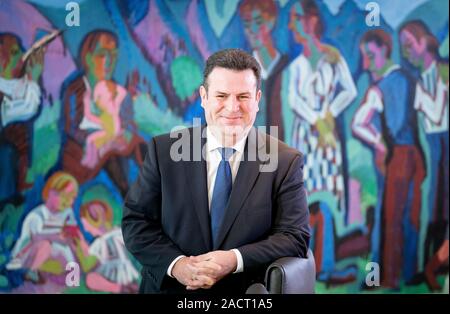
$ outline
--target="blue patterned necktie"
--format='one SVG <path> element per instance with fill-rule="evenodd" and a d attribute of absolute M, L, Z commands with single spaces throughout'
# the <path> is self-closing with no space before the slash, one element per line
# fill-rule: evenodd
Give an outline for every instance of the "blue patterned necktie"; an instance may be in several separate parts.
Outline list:
<path fill-rule="evenodd" d="M 218 148 L 222 156 L 222 159 L 218 167 L 215 182 L 211 204 L 211 208 L 210 212 L 211 218 L 211 228 L 213 240 L 214 247 L 216 247 L 218 234 L 223 218 L 225 214 L 225 211 L 232 188 L 232 175 L 230 165 L 228 161 L 231 156 L 233 155 L 235 150 L 232 148 Z"/>

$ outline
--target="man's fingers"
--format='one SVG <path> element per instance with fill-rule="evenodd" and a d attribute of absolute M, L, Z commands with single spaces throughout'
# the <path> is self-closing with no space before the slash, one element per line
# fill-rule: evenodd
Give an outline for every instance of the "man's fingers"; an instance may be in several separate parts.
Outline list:
<path fill-rule="evenodd" d="M 201 288 L 202 289 L 209 289 L 213 287 L 211 286 L 204 285 L 204 286 L 199 287 L 191 286 L 187 286 L 186 289 L 189 290 L 196 290 Z"/>
<path fill-rule="evenodd" d="M 203 276 L 216 277 L 214 271 L 206 268 L 197 267 L 192 264 L 187 264 L 186 266 L 190 274 L 191 278 L 188 279 L 192 280 L 196 280 L 199 276 Z"/>
<path fill-rule="evenodd" d="M 197 269 L 197 273 L 199 274 L 203 274 L 210 275 L 220 273 L 221 269 L 222 271 L 222 266 L 214 262 L 210 261 L 202 261 L 204 262 L 193 263 L 192 265 Z"/>
<path fill-rule="evenodd" d="M 205 260 L 209 260 L 211 258 L 206 254 L 202 254 L 204 255 L 192 256 L 189 257 L 191 262 L 197 263 Z"/>
<path fill-rule="evenodd" d="M 193 261 L 192 265 L 198 268 L 208 268 L 214 270 L 220 271 L 222 268 L 222 266 L 216 262 L 209 260 L 204 260 L 206 261 L 194 262 Z"/>
<path fill-rule="evenodd" d="M 194 290 L 200 288 L 211 287 L 215 282 L 215 280 L 208 276 L 204 275 L 197 275 L 193 274 L 186 288 L 189 290 Z"/>
<path fill-rule="evenodd" d="M 212 285 L 214 284 L 214 280 L 210 277 L 205 275 L 193 275 L 192 282 L 191 280 L 191 285 L 195 286 Z"/>
<path fill-rule="evenodd" d="M 215 279 L 220 276 L 220 273 L 222 269 L 222 266 L 214 262 L 210 261 L 203 261 L 197 263 L 191 262 L 186 265 L 188 270 L 191 274 L 198 275 L 204 275 L 209 276 Z"/>
<path fill-rule="evenodd" d="M 200 270 L 191 263 L 187 263 L 186 266 L 189 272 L 193 275 L 197 275 L 198 274 L 198 270 Z"/>
<path fill-rule="evenodd" d="M 214 252 L 209 252 L 204 254 L 195 256 L 190 256 L 190 260 L 193 262 L 199 262 L 212 260 L 214 256 Z"/>

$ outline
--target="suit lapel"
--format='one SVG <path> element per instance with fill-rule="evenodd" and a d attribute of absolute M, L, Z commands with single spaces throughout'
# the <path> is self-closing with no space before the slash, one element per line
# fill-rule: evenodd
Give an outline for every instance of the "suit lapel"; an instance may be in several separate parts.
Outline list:
<path fill-rule="evenodd" d="M 208 204 L 208 190 L 207 183 L 206 162 L 203 156 L 200 161 L 190 159 L 193 161 L 184 162 L 184 166 L 186 173 L 186 185 L 190 190 L 193 203 L 196 213 L 200 223 L 201 232 L 207 249 L 210 250 L 212 247 L 211 231 Z M 201 140 L 201 145 L 200 149 L 202 149 L 206 143 L 206 139 L 202 137 Z M 189 135 L 191 135 L 191 151 L 193 147 L 192 142 L 192 137 L 198 135 L 195 131 Z M 204 128 L 203 125 L 201 128 L 202 132 Z"/>
<path fill-rule="evenodd" d="M 241 209 L 244 202 L 252 189 L 260 171 L 260 162 L 256 153 L 263 149 L 265 145 L 264 139 L 258 131 L 253 127 L 249 133 L 243 156 L 239 166 L 239 169 L 233 185 L 232 190 L 224 218 L 219 232 L 217 246 L 212 249 L 217 250 L 221 245 Z"/>

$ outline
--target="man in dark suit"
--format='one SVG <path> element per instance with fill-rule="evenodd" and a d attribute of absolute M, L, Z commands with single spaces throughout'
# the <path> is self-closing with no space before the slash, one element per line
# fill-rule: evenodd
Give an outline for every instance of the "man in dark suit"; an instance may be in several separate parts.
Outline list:
<path fill-rule="evenodd" d="M 125 245 L 143 266 L 140 293 L 244 293 L 253 282 L 261 282 L 267 265 L 278 258 L 286 256 L 306 257 L 310 238 L 308 209 L 303 181 L 303 155 L 285 144 L 253 127 L 261 95 L 260 84 L 260 66 L 252 56 L 239 49 L 228 49 L 217 52 L 208 58 L 204 74 L 204 83 L 199 89 L 208 126 L 195 127 L 155 137 L 149 142 L 147 155 L 137 180 L 130 189 L 125 200 L 122 227 Z"/>

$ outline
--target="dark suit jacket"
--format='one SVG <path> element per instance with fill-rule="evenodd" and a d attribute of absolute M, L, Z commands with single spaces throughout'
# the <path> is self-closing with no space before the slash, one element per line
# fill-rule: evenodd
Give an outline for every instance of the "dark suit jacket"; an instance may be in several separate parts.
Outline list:
<path fill-rule="evenodd" d="M 126 247 L 143 266 L 140 293 L 187 293 L 185 287 L 165 274 L 172 261 L 179 255 L 189 256 L 202 254 L 215 250 L 238 249 L 243 256 L 244 272 L 227 276 L 214 285 L 209 291 L 200 289 L 192 293 L 243 293 L 251 283 L 262 281 L 265 267 L 278 258 L 286 256 L 306 256 L 310 238 L 309 215 L 303 180 L 303 157 L 298 151 L 254 128 L 250 131 L 237 175 L 235 179 L 223 223 L 219 235 L 219 246 L 213 247 L 211 235 L 208 202 L 206 162 L 200 155 L 200 151 L 194 152 L 192 142 L 196 141 L 204 146 L 206 139 L 194 138 L 194 134 L 200 134 L 204 127 L 186 128 L 182 133 L 186 136 L 190 136 L 190 161 L 173 161 L 170 154 L 172 144 L 177 145 L 178 138 L 172 138 L 167 134 L 154 137 L 148 145 L 148 152 L 137 180 L 130 189 L 125 201 L 122 224 L 122 229 Z M 278 166 L 275 171 L 269 172 L 260 171 L 261 167 L 269 165 L 269 161 L 260 161 L 265 157 L 254 158 L 256 150 L 260 155 L 268 151 L 278 154 Z"/>

